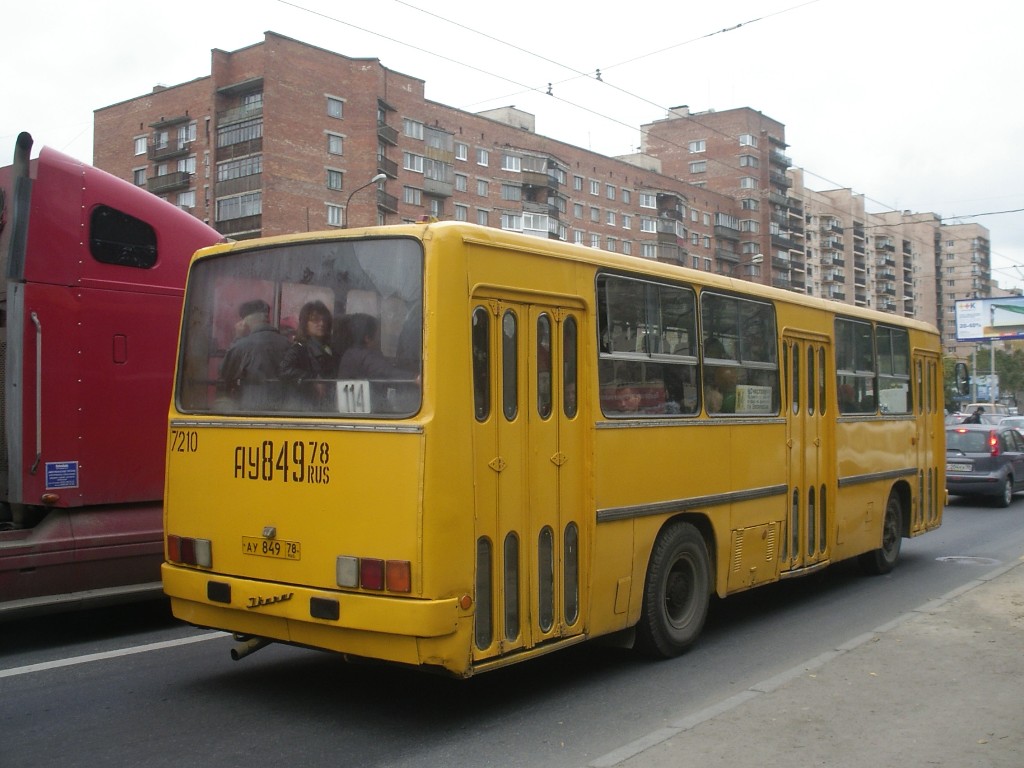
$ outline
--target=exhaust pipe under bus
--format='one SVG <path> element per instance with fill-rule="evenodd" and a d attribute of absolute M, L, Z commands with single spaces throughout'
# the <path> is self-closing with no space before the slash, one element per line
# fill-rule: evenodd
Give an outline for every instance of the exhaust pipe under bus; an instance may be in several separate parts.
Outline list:
<path fill-rule="evenodd" d="M 272 641 L 266 638 L 235 635 L 235 639 L 240 643 L 230 650 L 231 657 L 234 661 L 238 661 L 247 656 L 269 645 Z"/>

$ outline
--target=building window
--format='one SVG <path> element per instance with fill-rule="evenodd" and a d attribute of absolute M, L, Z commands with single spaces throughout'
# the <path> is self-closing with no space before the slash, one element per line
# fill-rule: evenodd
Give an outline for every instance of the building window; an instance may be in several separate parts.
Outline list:
<path fill-rule="evenodd" d="M 653 242 L 645 242 L 647 241 L 641 243 L 641 257 L 646 259 L 657 260 L 657 243 Z"/>
<path fill-rule="evenodd" d="M 653 217 L 642 216 L 640 220 L 640 232 L 653 233 L 657 232 L 657 226 L 656 219 L 652 218 Z"/>
<path fill-rule="evenodd" d="M 489 150 L 481 148 L 477 148 L 477 164 L 481 166 L 487 167 L 489 164 Z"/>
<path fill-rule="evenodd" d="M 750 147 L 757 148 L 758 144 L 757 137 L 750 134 L 744 134 L 739 136 L 739 142 L 740 146 L 746 146 Z"/>
<path fill-rule="evenodd" d="M 468 177 L 463 174 L 455 174 L 455 190 L 462 192 L 468 192 Z"/>
<path fill-rule="evenodd" d="M 582 219 L 584 211 L 582 203 L 574 203 L 573 208 L 574 213 L 574 217 L 578 219 Z"/>
<path fill-rule="evenodd" d="M 606 198 L 609 200 L 616 200 L 616 188 L 612 185 L 609 184 L 605 186 Z"/>
<path fill-rule="evenodd" d="M 478 209 L 476 219 L 477 217 L 477 225 L 488 226 L 489 212 L 486 210 Z"/>
<path fill-rule="evenodd" d="M 583 187 L 583 178 L 580 176 L 573 176 L 573 181 L 574 191 L 582 191 Z"/>
<path fill-rule="evenodd" d="M 590 220 L 595 223 L 600 223 L 600 209 L 595 207 L 590 207 Z"/>
<path fill-rule="evenodd" d="M 430 197 L 427 204 L 429 215 L 434 218 L 439 220 L 444 218 L 443 199 Z"/>
<path fill-rule="evenodd" d="M 597 249 L 600 249 L 601 245 L 601 238 L 600 234 L 595 233 L 591 233 L 590 238 L 590 247 Z"/>
<path fill-rule="evenodd" d="M 756 189 L 758 186 L 758 180 L 753 177 L 742 177 L 740 181 L 740 187 L 744 189 Z"/>
<path fill-rule="evenodd" d="M 326 96 L 327 102 L 326 100 L 327 115 L 330 117 L 340 119 L 343 117 L 343 103 L 342 99 L 336 97 Z"/>
<path fill-rule="evenodd" d="M 596 180 L 590 180 L 589 185 L 589 190 L 591 195 L 598 196 L 600 193 L 600 182 Z"/>
<path fill-rule="evenodd" d="M 343 137 L 337 134 L 329 133 L 327 135 L 327 150 L 329 154 L 338 155 L 343 155 Z"/>
<path fill-rule="evenodd" d="M 133 183 L 137 186 L 145 186 L 146 182 L 146 168 L 139 168 L 133 170 Z"/>
<path fill-rule="evenodd" d="M 703 246 L 706 250 L 711 248 L 711 236 L 704 236 L 703 241 Z M 708 261 L 708 268 L 710 271 L 710 261 Z"/>
<path fill-rule="evenodd" d="M 606 210 L 606 221 L 605 223 L 609 226 L 616 226 L 616 213 L 611 210 Z"/>
<path fill-rule="evenodd" d="M 194 190 L 190 191 L 178 193 L 177 202 L 177 207 L 184 209 L 193 209 L 195 206 L 196 194 Z"/>
<path fill-rule="evenodd" d="M 177 172 L 194 174 L 196 170 L 196 157 L 194 156 L 180 159 L 177 162 Z"/>
<path fill-rule="evenodd" d="M 178 145 L 179 148 L 183 148 L 188 144 L 196 140 L 196 123 L 193 122 L 186 125 L 180 126 L 177 131 Z"/>
<path fill-rule="evenodd" d="M 632 228 L 632 215 L 627 214 L 623 214 L 622 219 L 622 228 L 628 230 Z"/>
<path fill-rule="evenodd" d="M 707 161 L 697 161 L 689 163 L 689 169 L 690 173 L 701 173 L 706 172 Z"/>
<path fill-rule="evenodd" d="M 759 159 L 755 156 L 744 154 L 740 156 L 740 167 L 748 167 L 755 168 L 759 167 Z"/>
<path fill-rule="evenodd" d="M 456 221 L 460 221 L 464 222 L 468 221 L 468 207 L 464 205 L 459 204 L 455 204 L 454 211 L 454 217 Z"/>
<path fill-rule="evenodd" d="M 417 188 L 406 186 L 403 189 L 403 201 L 408 204 L 419 206 L 422 204 L 422 191 Z"/>
<path fill-rule="evenodd" d="M 262 214 L 262 192 L 254 192 L 232 197 L 218 199 L 216 206 L 216 220 L 220 222 Z"/>
<path fill-rule="evenodd" d="M 741 201 L 741 205 L 742 209 L 747 210 L 759 210 L 759 201 L 755 198 L 743 198 Z"/>
<path fill-rule="evenodd" d="M 501 186 L 501 196 L 503 200 L 510 201 L 520 201 L 522 198 L 522 189 L 520 185 L 514 184 L 507 184 L 503 183 Z"/>
<path fill-rule="evenodd" d="M 327 169 L 327 188 L 334 190 L 342 190 L 343 186 L 343 174 L 340 170 Z"/>
<path fill-rule="evenodd" d="M 521 158 L 517 156 L 509 154 L 502 154 L 502 170 L 518 173 L 521 172 Z"/>
<path fill-rule="evenodd" d="M 134 139 L 134 154 L 137 156 L 146 154 L 147 150 L 147 136 L 141 136 Z"/>
<path fill-rule="evenodd" d="M 501 227 L 503 230 L 516 231 L 522 231 L 522 218 L 520 214 L 514 213 L 503 213 L 501 217 Z"/>
<path fill-rule="evenodd" d="M 405 136 L 415 139 L 422 140 L 424 139 L 424 125 L 422 122 L 407 118 L 403 118 L 403 131 Z"/>
<path fill-rule="evenodd" d="M 621 246 L 622 246 L 621 250 L 624 255 L 632 255 L 632 245 L 631 241 L 622 241 Z"/>
<path fill-rule="evenodd" d="M 403 153 L 404 169 L 410 171 L 418 173 L 423 173 L 424 167 L 424 157 L 410 152 Z"/>
<path fill-rule="evenodd" d="M 701 153 L 706 151 L 706 140 L 695 140 L 689 142 L 688 147 L 690 153 Z"/>
<path fill-rule="evenodd" d="M 639 193 L 639 204 L 641 208 L 657 209 L 657 204 L 656 195 L 649 193 Z"/>
<path fill-rule="evenodd" d="M 631 194 L 630 190 L 626 189 L 622 189 L 622 202 L 627 205 L 631 203 Z"/>
<path fill-rule="evenodd" d="M 454 146 L 455 158 L 457 160 L 464 161 L 468 161 L 468 145 L 457 141 Z"/>
<path fill-rule="evenodd" d="M 232 179 L 240 178 L 261 173 L 262 167 L 262 155 L 256 155 L 248 157 L 216 164 L 216 180 L 220 182 Z"/>
<path fill-rule="evenodd" d="M 477 182 L 477 196 L 484 197 L 488 197 L 488 189 L 489 185 L 486 180 L 478 179 Z"/>
<path fill-rule="evenodd" d="M 327 204 L 326 208 L 327 218 L 327 224 L 330 226 L 342 226 L 343 222 L 342 216 L 343 208 L 339 205 Z"/>

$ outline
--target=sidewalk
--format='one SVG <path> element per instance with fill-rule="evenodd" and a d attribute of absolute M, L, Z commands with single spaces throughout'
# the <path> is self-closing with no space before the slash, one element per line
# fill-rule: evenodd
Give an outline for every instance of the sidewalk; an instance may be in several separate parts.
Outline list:
<path fill-rule="evenodd" d="M 591 768 L 672 768 L 722 766 L 733 768 L 784 768 L 822 766 L 836 768 L 946 766 L 1016 768 L 1024 767 L 1024 562 L 1020 561 L 988 573 L 957 590 L 806 664 L 757 685 L 713 707 L 674 722 L 644 738 L 587 763 Z"/>

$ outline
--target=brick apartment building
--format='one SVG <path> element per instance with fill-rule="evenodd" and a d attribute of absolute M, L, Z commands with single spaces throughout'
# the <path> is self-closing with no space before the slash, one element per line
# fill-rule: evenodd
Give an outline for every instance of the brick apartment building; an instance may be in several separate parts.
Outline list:
<path fill-rule="evenodd" d="M 95 113 L 94 164 L 170 200 L 235 239 L 338 227 L 396 223 L 427 216 L 468 221 L 748 278 L 784 288 L 928 320 L 943 329 L 947 351 L 958 352 L 948 335 L 953 298 L 990 294 L 988 231 L 977 225 L 950 227 L 931 214 L 864 212 L 864 198 L 848 190 L 810 191 L 786 154 L 785 125 L 749 108 L 697 114 L 682 106 L 642 128 L 640 154 L 611 158 L 536 134 L 533 116 L 512 107 L 474 114 L 424 99 L 424 81 L 389 69 L 375 59 L 353 59 L 270 32 L 262 42 L 233 52 L 213 50 L 210 75 L 98 109 Z"/>

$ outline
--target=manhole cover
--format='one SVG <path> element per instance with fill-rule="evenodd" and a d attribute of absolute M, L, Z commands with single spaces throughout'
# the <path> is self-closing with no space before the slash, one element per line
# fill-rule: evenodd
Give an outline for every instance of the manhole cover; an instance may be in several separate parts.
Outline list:
<path fill-rule="evenodd" d="M 944 556 L 936 558 L 938 561 L 943 562 L 961 565 L 973 565 L 994 566 L 998 565 L 1002 562 L 996 559 L 982 557 L 962 556 Z"/>

